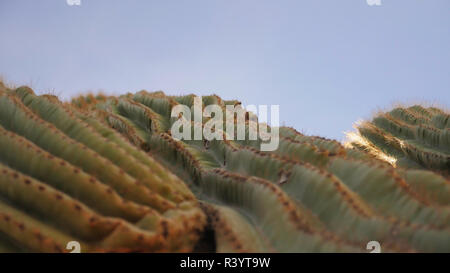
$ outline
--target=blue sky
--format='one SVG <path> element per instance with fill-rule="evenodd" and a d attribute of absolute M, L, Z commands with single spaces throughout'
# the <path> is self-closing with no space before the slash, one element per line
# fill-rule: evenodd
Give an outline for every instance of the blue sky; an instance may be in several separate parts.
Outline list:
<path fill-rule="evenodd" d="M 245 104 L 280 104 L 280 122 L 307 133 L 342 140 L 343 131 L 351 130 L 352 123 L 361 118 L 369 118 L 376 109 L 388 107 L 397 102 L 430 102 L 450 107 L 450 0 L 381 0 L 382 6 L 368 6 L 365 0 L 297 0 L 293 1 L 235 0 L 175 0 L 147 1 L 81 0 L 81 6 L 68 6 L 65 0 L 1 0 L 0 5 L 0 75 L 9 83 L 30 85 L 39 93 L 51 92 L 67 99 L 82 92 L 103 90 L 112 95 L 143 90 L 162 90 L 172 95 L 192 93 L 200 95 L 215 93 L 226 99 L 238 99 Z"/>

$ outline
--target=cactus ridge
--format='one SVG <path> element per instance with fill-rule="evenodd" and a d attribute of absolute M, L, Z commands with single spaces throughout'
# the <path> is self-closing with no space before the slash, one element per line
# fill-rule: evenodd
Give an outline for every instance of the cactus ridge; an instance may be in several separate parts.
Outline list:
<path fill-rule="evenodd" d="M 410 170 L 400 170 L 399 173 L 405 180 L 411 188 L 413 190 L 420 195 L 429 202 L 431 202 L 441 206 L 450 206 L 450 181 L 432 172 L 424 170 L 418 170 L 412 169 Z"/>
<path fill-rule="evenodd" d="M 248 252 L 256 252 L 275 251 L 265 237 L 259 232 L 245 219 L 243 215 L 232 209 L 222 205 L 206 202 L 202 202 L 202 207 L 210 220 L 210 224 L 214 230 L 216 240 L 218 241 L 216 251 L 220 253 L 221 252 L 227 253 L 234 252 L 239 252 L 243 253 Z"/>

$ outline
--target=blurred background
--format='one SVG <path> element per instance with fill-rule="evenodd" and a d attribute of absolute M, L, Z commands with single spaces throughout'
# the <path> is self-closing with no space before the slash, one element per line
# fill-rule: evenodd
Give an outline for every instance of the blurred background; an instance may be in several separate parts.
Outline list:
<path fill-rule="evenodd" d="M 280 104 L 280 124 L 294 127 L 301 132 L 342 140 L 344 131 L 352 130 L 352 123 L 359 119 L 368 118 L 378 109 L 386 109 L 399 102 L 409 103 L 422 102 L 448 107 L 450 103 L 450 0 L 381 0 L 381 5 L 368 5 L 367 0 L 269 0 L 161 0 L 157 1 L 117 0 L 0 0 L 0 76 L 9 84 L 30 86 L 38 93 L 52 93 L 66 100 L 80 93 L 103 91 L 108 94 L 120 94 L 142 90 L 154 91 L 161 90 L 171 95 L 194 93 L 198 95 L 216 94 L 226 99 L 237 99 L 246 104 Z"/>

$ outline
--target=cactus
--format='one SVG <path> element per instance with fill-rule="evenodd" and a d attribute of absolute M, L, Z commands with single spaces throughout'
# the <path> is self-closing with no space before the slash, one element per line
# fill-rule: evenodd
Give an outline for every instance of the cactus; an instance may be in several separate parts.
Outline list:
<path fill-rule="evenodd" d="M 176 119 L 171 117 L 172 108 L 180 104 L 193 107 L 195 95 L 168 96 L 161 92 L 150 93 L 145 91 L 116 97 L 101 95 L 78 96 L 69 103 L 62 103 L 56 97 L 45 95 L 37 96 L 31 89 L 24 87 L 9 89 L 5 87 L 0 91 L 0 223 L 0 251 L 11 252 L 26 251 L 63 252 L 68 241 L 79 241 L 84 252 L 109 251 L 202 251 L 206 249 L 221 252 L 364 252 L 369 241 L 379 241 L 384 252 L 450 252 L 450 182 L 438 157 L 423 165 L 439 172 L 415 168 L 403 145 L 415 145 L 428 152 L 448 156 L 448 143 L 444 136 L 449 127 L 444 111 L 416 107 L 412 117 L 399 110 L 392 112 L 392 123 L 374 122 L 361 127 L 359 138 L 365 140 L 345 146 L 337 141 L 319 137 L 304 135 L 289 127 L 280 127 L 279 148 L 267 153 L 259 148 L 263 140 L 177 140 L 172 135 L 171 128 Z M 227 101 L 214 95 L 202 97 L 203 106 L 217 104 L 225 111 L 228 104 L 240 107 L 239 101 Z M 386 158 L 401 159 L 408 159 L 411 164 L 394 166 L 386 162 Z M 247 137 L 254 115 L 247 111 L 245 117 Z M 191 127 L 202 126 L 210 119 L 204 117 L 201 124 L 194 120 Z M 228 123 L 224 117 L 224 129 Z"/>
<path fill-rule="evenodd" d="M 357 132 L 353 133 L 353 140 L 350 138 L 349 145 L 365 150 L 372 151 L 373 154 L 383 154 L 392 159 L 397 165 L 412 168 L 433 170 L 442 174 L 448 176 L 450 168 L 450 114 L 443 110 L 433 107 L 426 108 L 419 105 L 415 105 L 407 108 L 399 107 L 385 113 L 381 112 L 374 117 L 370 122 L 366 121 L 357 125 Z"/>
<path fill-rule="evenodd" d="M 2 221 L 1 232 L 21 249 L 28 251 L 64 251 L 68 241 L 79 241 L 83 251 L 192 251 L 206 223 L 206 218 L 195 197 L 185 184 L 152 157 L 133 146 L 114 131 L 99 122 L 83 120 L 54 97 L 36 95 L 28 88 L 24 87 L 0 93 L 0 144 L 2 152 L 0 156 L 2 203 Z M 39 240 L 31 240 L 35 235 Z"/>

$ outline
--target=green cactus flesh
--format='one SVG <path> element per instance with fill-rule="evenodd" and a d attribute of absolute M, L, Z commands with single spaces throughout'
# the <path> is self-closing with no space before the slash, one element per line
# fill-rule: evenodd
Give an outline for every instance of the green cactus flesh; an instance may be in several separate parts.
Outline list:
<path fill-rule="evenodd" d="M 450 182 L 448 178 L 450 143 L 450 117 L 443 109 L 419 107 L 397 108 L 360 125 L 357 132 L 363 141 L 351 142 L 346 147 L 336 140 L 304 135 L 289 127 L 279 127 L 279 147 L 273 152 L 260 151 L 261 140 L 175 140 L 170 130 L 176 119 L 171 117 L 172 108 L 180 104 L 193 108 L 195 95 L 167 96 L 162 92 L 140 92 L 117 97 L 87 95 L 74 98 L 71 103 L 63 103 L 53 96 L 35 94 L 28 86 L 11 89 L 2 85 L 0 94 L 0 252 L 65 252 L 67 243 L 74 240 L 80 243 L 82 252 L 179 252 L 202 251 L 233 252 L 365 252 L 368 241 L 380 241 L 383 252 L 450 252 Z M 240 107 L 239 101 L 227 101 L 214 95 L 202 97 L 203 106 L 218 104 L 225 112 L 227 104 Z M 249 136 L 252 113 L 247 111 L 245 136 Z M 394 158 L 397 164 L 386 163 L 377 153 Z M 192 121 L 192 127 L 204 125 L 209 119 L 204 117 L 201 124 Z M 223 128 L 230 124 L 224 117 Z"/>

